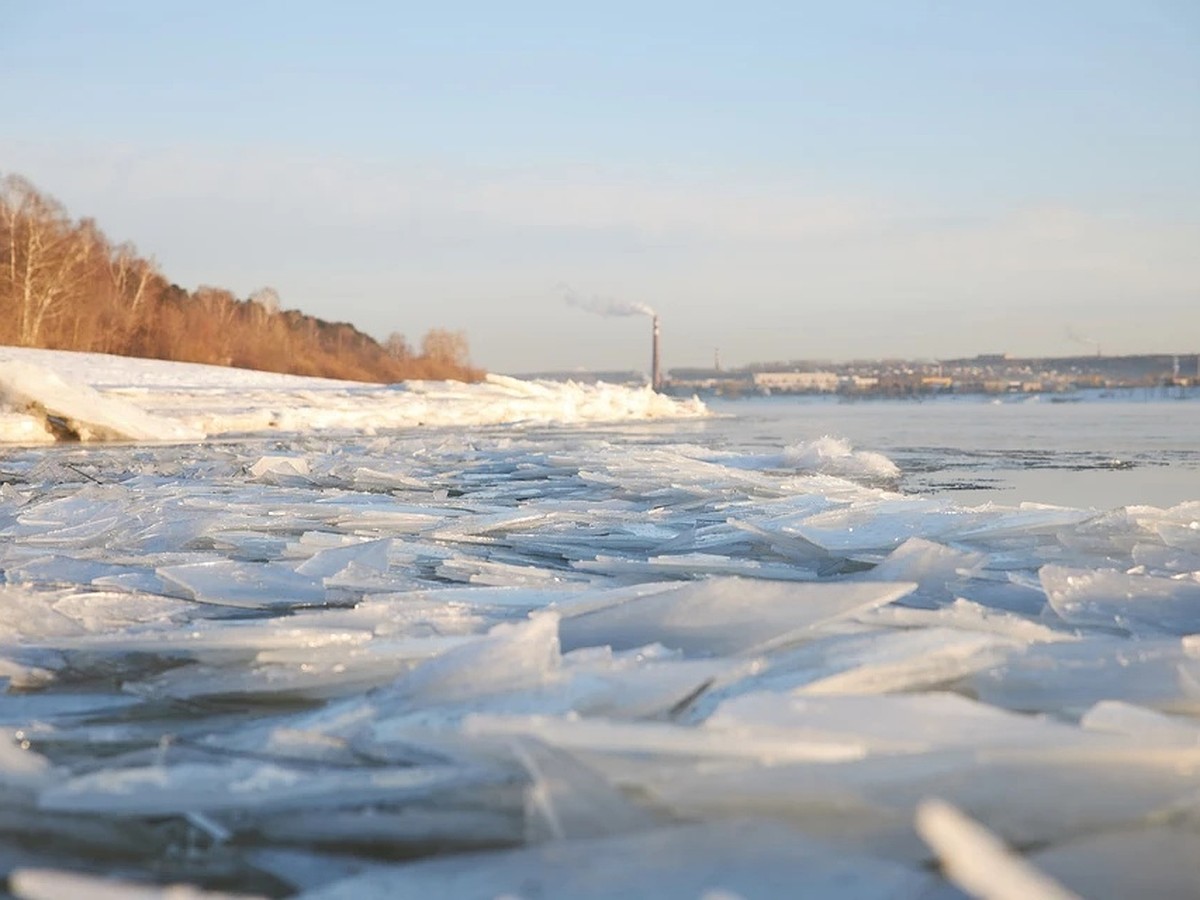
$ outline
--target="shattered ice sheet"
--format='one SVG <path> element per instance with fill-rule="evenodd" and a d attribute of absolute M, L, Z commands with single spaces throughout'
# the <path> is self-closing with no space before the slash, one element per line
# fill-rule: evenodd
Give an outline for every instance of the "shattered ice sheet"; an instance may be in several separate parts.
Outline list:
<path fill-rule="evenodd" d="M 1200 502 L 1095 511 L 1036 503 L 974 506 L 896 491 L 903 469 L 878 452 L 819 434 L 756 434 L 650 392 L 493 380 L 483 385 L 368 386 L 217 369 L 3 349 L 0 356 L 89 388 L 94 414 L 130 409 L 224 438 L 204 441 L 144 432 L 137 442 L 33 446 L 46 414 L 78 424 L 78 410 L 51 410 L 35 376 L 24 407 L 0 414 L 0 429 L 19 421 L 0 462 L 0 871 L 15 896 L 524 897 L 956 897 L 957 885 L 1095 896 L 1176 896 L 1195 885 L 1200 796 Z"/>

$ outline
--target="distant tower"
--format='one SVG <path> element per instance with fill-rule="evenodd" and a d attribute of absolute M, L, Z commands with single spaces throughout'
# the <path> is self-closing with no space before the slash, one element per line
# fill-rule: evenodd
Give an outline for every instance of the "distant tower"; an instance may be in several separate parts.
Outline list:
<path fill-rule="evenodd" d="M 652 355 L 651 378 L 651 385 L 654 391 L 660 390 L 662 385 L 660 365 L 660 335 L 659 318 L 657 314 L 652 317 Z"/>
<path fill-rule="evenodd" d="M 720 354 L 719 348 L 714 348 L 714 370 L 718 372 L 721 371 L 721 367 Z"/>

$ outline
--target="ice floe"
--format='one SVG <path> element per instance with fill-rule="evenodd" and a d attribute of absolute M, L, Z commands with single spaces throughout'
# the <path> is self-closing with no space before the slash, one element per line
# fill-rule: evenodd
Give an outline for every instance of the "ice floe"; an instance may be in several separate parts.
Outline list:
<path fill-rule="evenodd" d="M 1195 888 L 1200 810 L 1200 502 L 1088 510 L 1040 503 L 969 505 L 897 490 L 903 466 L 837 439 L 780 432 L 743 440 L 732 423 L 645 391 L 494 380 L 482 385 L 369 386 L 101 357 L 3 349 L 0 370 L 9 405 L 0 470 L 0 867 L 14 896 L 536 897 L 932 897 L 1177 896 Z M 109 439 L 38 447 L 29 435 L 58 436 Z"/>

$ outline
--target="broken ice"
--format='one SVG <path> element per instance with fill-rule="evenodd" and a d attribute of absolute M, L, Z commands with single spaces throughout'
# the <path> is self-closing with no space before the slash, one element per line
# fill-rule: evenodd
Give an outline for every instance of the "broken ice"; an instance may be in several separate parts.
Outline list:
<path fill-rule="evenodd" d="M 1195 823 L 1200 820 L 1200 502 L 1094 511 L 1035 503 L 964 506 L 949 498 L 903 493 L 905 469 L 873 449 L 763 421 L 753 440 L 697 403 L 614 386 L 558 386 L 495 378 L 482 385 L 372 386 L 95 357 L 0 350 L 4 436 L 16 444 L 0 462 L 0 862 L 18 896 L 97 891 L 167 897 L 168 885 L 279 896 L 709 896 L 952 897 L 933 860 L 970 882 L 953 864 L 981 849 L 996 883 L 1011 889 L 1031 874 L 1084 896 L 1123 896 L 1146 887 L 1167 896 L 1195 883 Z M 945 822 L 964 822 L 965 842 L 943 842 Z M 74 435 L 86 442 L 28 448 Z"/>

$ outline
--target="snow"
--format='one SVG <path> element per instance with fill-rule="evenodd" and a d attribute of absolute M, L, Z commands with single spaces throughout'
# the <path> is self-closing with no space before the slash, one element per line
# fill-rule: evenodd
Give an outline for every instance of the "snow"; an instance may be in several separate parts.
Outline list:
<path fill-rule="evenodd" d="M 407 382 L 395 385 L 375 385 L 190 364 L 169 364 L 132 358 L 0 347 L 0 443 L 42 443 L 55 440 L 49 423 L 60 422 L 80 440 L 189 441 L 229 434 L 339 430 L 366 432 L 414 427 L 603 422 L 703 416 L 706 410 L 699 401 L 676 401 L 648 389 L 526 381 L 494 375 L 478 386 L 447 382 Z"/>
<path fill-rule="evenodd" d="M 6 410 L 0 422 L 4 429 L 0 436 L 9 441 L 29 440 L 38 430 L 33 423 L 41 424 L 43 433 L 51 436 L 56 429 L 80 440 L 199 440 L 203 433 L 179 422 L 156 416 L 119 397 L 106 397 L 87 384 L 66 382 L 55 371 L 17 360 L 0 361 L 0 402 Z"/>
<path fill-rule="evenodd" d="M 361 385 L 93 355 L 1 349 L 0 496 L 0 867 L 14 896 L 265 896 L 820 897 L 1055 896 L 1173 896 L 1195 885 L 1200 758 L 1200 502 L 1090 510 L 1035 503 L 964 506 L 949 498 L 897 492 L 900 468 L 879 453 L 832 438 L 776 434 L 761 420 L 749 437 L 688 403 L 637 390 L 492 380 L 482 385 Z"/>

